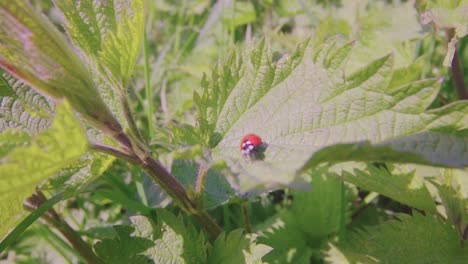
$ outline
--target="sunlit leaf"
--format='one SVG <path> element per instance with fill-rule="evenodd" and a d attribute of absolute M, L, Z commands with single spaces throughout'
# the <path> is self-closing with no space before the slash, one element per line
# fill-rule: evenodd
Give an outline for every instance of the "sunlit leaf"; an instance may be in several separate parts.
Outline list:
<path fill-rule="evenodd" d="M 28 146 L 19 146 L 9 152 L 7 156 L 2 159 L 0 165 L 0 199 L 3 201 L 0 206 L 1 216 L 0 233 L 2 237 L 18 220 L 17 216 L 23 212 L 22 203 L 25 198 L 32 194 L 37 185 L 63 168 L 77 160 L 86 152 L 88 143 L 80 124 L 74 115 L 68 103 L 64 102 L 56 107 L 57 113 L 51 127 L 37 135 Z"/>
<path fill-rule="evenodd" d="M 413 81 L 411 77 L 407 83 L 400 83 L 397 87 L 392 79 L 393 71 L 393 57 L 388 55 L 376 60 L 350 75 L 344 76 L 345 63 L 353 45 L 336 36 L 315 49 L 308 40 L 300 45 L 295 53 L 276 62 L 272 62 L 271 53 L 264 41 L 250 51 L 240 54 L 233 52 L 224 63 L 217 66 L 210 80 L 203 81 L 204 93 L 194 98 L 199 110 L 199 127 L 212 151 L 213 160 L 224 160 L 237 180 L 230 182 L 244 191 L 261 186 L 267 187 L 279 184 L 301 184 L 296 171 L 304 171 L 321 163 L 332 163 L 350 160 L 367 161 L 407 162 L 462 167 L 468 165 L 468 154 L 464 149 L 468 144 L 466 135 L 456 132 L 468 128 L 468 102 L 458 102 L 439 109 L 425 111 L 438 92 L 438 80 L 430 79 Z M 263 154 L 264 158 L 254 161 L 243 158 L 239 149 L 240 140 L 248 133 L 260 134 L 267 146 Z"/>

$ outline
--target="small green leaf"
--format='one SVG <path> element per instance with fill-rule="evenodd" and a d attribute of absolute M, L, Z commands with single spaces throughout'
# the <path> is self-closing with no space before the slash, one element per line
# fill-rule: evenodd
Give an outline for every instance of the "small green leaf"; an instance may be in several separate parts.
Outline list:
<path fill-rule="evenodd" d="M 461 237 L 465 231 L 468 224 L 468 199 L 464 197 L 462 191 L 462 187 L 451 183 L 453 182 L 448 182 L 444 184 L 439 184 L 433 181 L 431 181 L 436 187 L 439 192 L 442 204 L 444 208 L 444 212 L 450 222 L 456 227 Z M 450 171 L 447 178 L 456 178 Z M 467 176 L 465 175 L 459 175 L 462 176 Z"/>
<path fill-rule="evenodd" d="M 392 175 L 387 169 L 380 169 L 374 166 L 369 166 L 366 172 L 355 168 L 354 173 L 344 172 L 343 179 L 365 190 L 379 193 L 399 202 L 416 208 L 421 210 L 425 210 L 429 213 L 436 213 L 436 206 L 422 179 L 414 173 L 409 173 L 396 175 Z"/>
<path fill-rule="evenodd" d="M 7 96 L 11 96 L 11 97 L 15 96 L 15 93 L 13 89 L 6 79 L 3 76 L 4 71 L 0 68 L 0 97 Z"/>
<path fill-rule="evenodd" d="M 339 243 L 338 247 L 351 263 L 359 262 L 368 263 L 388 262 L 395 263 L 466 263 L 468 260 L 468 256 L 466 248 L 461 247 L 456 231 L 451 225 L 443 222 L 431 215 L 424 216 L 416 212 L 413 216 L 398 214 L 399 220 L 391 220 L 377 226 L 368 227 L 362 230 L 348 234 L 345 241 Z"/>
<path fill-rule="evenodd" d="M 80 124 L 72 112 L 68 103 L 66 101 L 56 107 L 57 114 L 52 124 L 51 128 L 41 133 L 27 146 L 20 146 L 10 151 L 8 155 L 1 160 L 0 167 L 0 199 L 3 201 L 0 206 L 1 215 L 0 222 L 0 236 L 3 236 L 17 221 L 17 215 L 23 212 L 22 203 L 25 198 L 32 194 L 36 186 L 44 180 L 60 170 L 78 159 L 86 152 L 88 143 Z"/>

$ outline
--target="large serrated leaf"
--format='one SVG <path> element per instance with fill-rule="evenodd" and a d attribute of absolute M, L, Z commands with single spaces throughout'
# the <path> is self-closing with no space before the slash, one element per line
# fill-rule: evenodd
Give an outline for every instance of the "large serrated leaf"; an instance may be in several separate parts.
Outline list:
<path fill-rule="evenodd" d="M 438 79 L 413 81 L 395 86 L 392 80 L 393 56 L 388 55 L 376 60 L 348 77 L 344 76 L 344 65 L 353 45 L 338 36 L 314 49 L 308 40 L 300 46 L 290 57 L 273 62 L 267 45 L 263 41 L 250 52 L 239 54 L 233 53 L 223 65 L 218 65 L 213 74 L 211 82 L 204 81 L 204 94 L 195 96 L 195 101 L 199 109 L 199 127 L 212 148 L 212 157 L 216 160 L 224 160 L 237 178 L 232 183 L 244 191 L 261 185 L 296 184 L 295 175 L 299 169 L 305 170 L 324 162 L 338 162 L 348 160 L 410 162 L 462 167 L 468 165 L 468 152 L 464 150 L 468 144 L 466 135 L 455 132 L 468 128 L 468 102 L 458 102 L 439 109 L 424 112 L 438 92 Z M 239 149 L 240 140 L 248 133 L 260 134 L 267 146 L 262 160 L 244 160 Z M 315 153 L 322 153 L 316 158 Z"/>
<path fill-rule="evenodd" d="M 452 226 L 437 219 L 431 215 L 424 216 L 416 212 L 413 216 L 405 215 L 398 215 L 399 220 L 391 220 L 382 224 L 351 233 L 347 236 L 345 241 L 339 243 L 339 247 L 347 258 L 352 263 L 358 262 L 371 263 L 466 263 L 468 255 L 467 250 L 460 246 L 458 237 L 456 231 Z"/>
<path fill-rule="evenodd" d="M 88 143 L 80 124 L 72 112 L 68 103 L 65 102 L 57 106 L 57 114 L 52 124 L 51 128 L 39 134 L 30 145 L 18 147 L 11 151 L 6 157 L 1 160 L 0 167 L 0 199 L 3 201 L 0 206 L 1 216 L 0 233 L 2 237 L 9 228 L 13 226 L 17 220 L 16 216 L 23 212 L 22 205 L 23 200 L 33 192 L 35 187 L 42 181 L 78 159 L 86 152 Z"/>
<path fill-rule="evenodd" d="M 386 196 L 392 199 L 416 208 L 421 210 L 425 210 L 429 213 L 436 213 L 436 206 L 429 192 L 424 184 L 422 179 L 413 173 L 394 175 L 390 174 L 387 170 L 377 168 L 373 166 L 368 167 L 368 172 L 355 169 L 353 173 L 344 172 L 343 176 L 346 181 L 350 182 L 367 191 L 373 191 Z"/>

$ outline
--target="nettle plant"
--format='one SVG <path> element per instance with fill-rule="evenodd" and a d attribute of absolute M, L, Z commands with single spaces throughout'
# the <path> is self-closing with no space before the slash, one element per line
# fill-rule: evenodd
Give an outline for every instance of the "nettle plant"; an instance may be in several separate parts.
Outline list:
<path fill-rule="evenodd" d="M 149 133 L 141 133 L 128 92 L 144 35 L 144 1 L 79 1 L 55 0 L 54 4 L 63 15 L 64 35 L 47 19 L 23 1 L 0 0 L 0 6 L 0 118 L 0 217 L 1 251 L 11 247 L 29 226 L 41 218 L 48 228 L 36 227 L 37 232 L 58 231 L 59 251 L 72 252 L 79 261 L 94 263 L 215 263 L 308 263 L 313 260 L 336 262 L 393 262 L 466 263 L 467 251 L 464 242 L 467 237 L 468 218 L 466 194 L 466 169 L 468 162 L 468 102 L 460 101 L 428 110 L 440 90 L 441 78 L 419 79 L 420 63 L 396 68 L 394 54 L 390 53 L 350 72 L 346 65 L 356 43 L 336 35 L 321 43 L 306 39 L 290 54 L 274 59 L 269 44 L 264 39 L 233 51 L 214 67 L 212 74 L 203 78 L 201 91 L 194 93 L 193 100 L 197 109 L 197 124 L 159 127 L 149 121 Z M 71 226 L 67 207 L 52 207 L 58 203 L 86 197 L 91 193 L 99 194 L 100 200 L 111 200 L 133 210 L 133 216 L 108 224 L 104 232 L 88 226 L 86 220 Z M 146 174 L 172 201 L 174 206 L 160 203 L 161 210 L 153 208 L 143 199 Z M 408 213 L 387 214 L 372 203 L 380 195 L 405 205 Z M 129 182 L 115 180 L 130 171 L 140 197 L 129 197 L 118 189 Z M 252 133 L 259 135 L 263 141 L 252 140 L 254 155 L 243 155 L 239 145 L 244 136 Z M 112 177 L 115 190 L 100 190 L 94 184 L 99 177 Z M 463 27 L 457 27 L 451 47 L 464 36 Z M 234 206 L 242 211 L 231 220 L 226 215 Z M 148 87 L 148 121 L 154 112 Z M 94 210 L 83 202 L 73 205 L 84 211 Z M 419 8 L 437 14 L 430 2 Z M 358 198 L 358 189 L 368 191 L 361 202 Z M 158 144 L 150 144 L 147 135 Z"/>

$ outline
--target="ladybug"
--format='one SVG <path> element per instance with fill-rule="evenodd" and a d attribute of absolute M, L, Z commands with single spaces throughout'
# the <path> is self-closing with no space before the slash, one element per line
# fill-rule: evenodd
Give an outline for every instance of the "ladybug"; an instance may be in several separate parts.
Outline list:
<path fill-rule="evenodd" d="M 264 149 L 264 144 L 262 140 L 258 135 L 254 134 L 249 134 L 245 136 L 244 136 L 240 144 L 240 149 L 243 156 L 244 157 L 255 157 L 257 153 L 255 152 L 260 152 Z"/>

